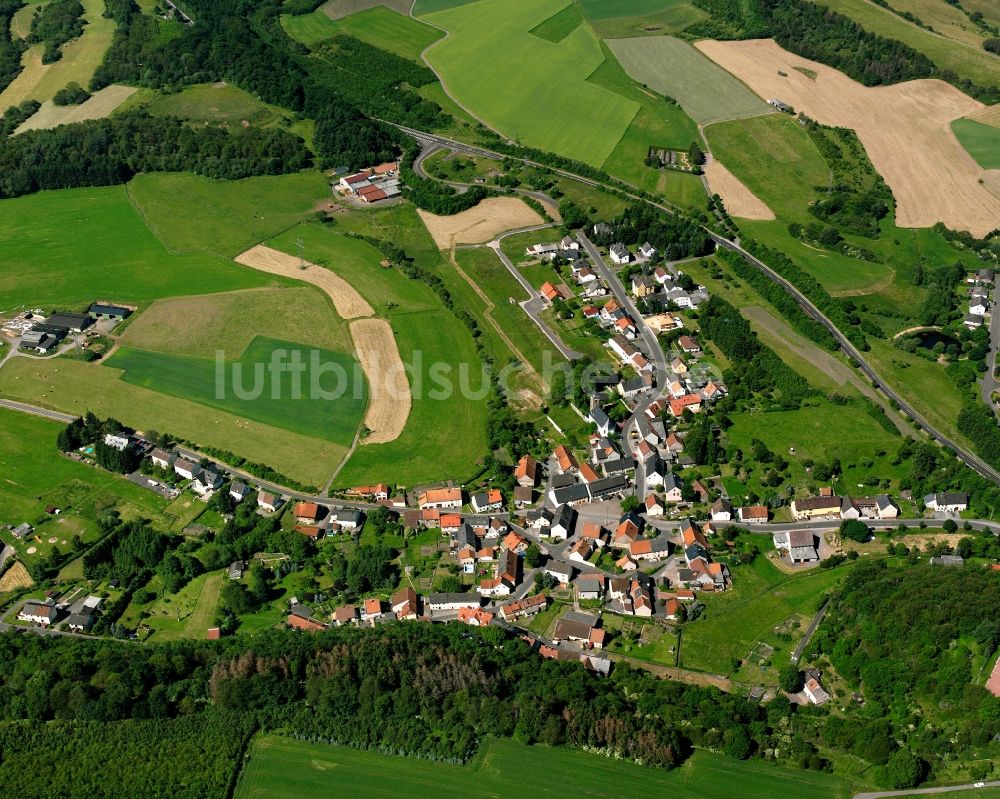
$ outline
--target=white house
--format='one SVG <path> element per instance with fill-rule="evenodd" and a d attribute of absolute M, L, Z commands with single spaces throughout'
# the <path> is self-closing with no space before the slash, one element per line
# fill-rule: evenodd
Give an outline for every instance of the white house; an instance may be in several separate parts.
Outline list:
<path fill-rule="evenodd" d="M 638 252 L 641 257 L 646 260 L 652 259 L 656 254 L 656 248 L 651 245 L 647 240 L 639 248 Z"/>
<path fill-rule="evenodd" d="M 720 498 L 711 506 L 711 521 L 732 521 L 732 506 L 728 499 Z"/>
<path fill-rule="evenodd" d="M 629 263 L 631 260 L 631 254 L 623 243 L 615 243 L 610 247 L 609 252 L 610 258 L 612 262 L 619 265 Z"/>
<path fill-rule="evenodd" d="M 481 600 L 479 596 L 467 593 L 437 593 L 428 595 L 427 601 L 431 610 L 442 611 L 452 611 L 464 608 L 479 608 Z"/>
<path fill-rule="evenodd" d="M 175 473 L 182 478 L 188 480 L 193 480 L 197 474 L 201 472 L 201 466 L 197 463 L 185 458 L 177 458 L 173 465 Z"/>
<path fill-rule="evenodd" d="M 267 512 L 275 512 L 280 503 L 280 498 L 279 498 L 269 492 L 259 491 L 257 500 L 259 508 Z"/>
<path fill-rule="evenodd" d="M 816 705 L 820 705 L 826 702 L 830 699 L 830 695 L 826 692 L 815 678 L 810 678 L 805 684 L 804 689 L 804 693 L 811 703 Z"/>
<path fill-rule="evenodd" d="M 470 497 L 470 502 L 474 510 L 478 513 L 484 513 L 492 511 L 497 511 L 503 509 L 503 498 L 499 489 L 490 489 L 488 490 L 475 493 Z"/>
<path fill-rule="evenodd" d="M 329 523 L 339 525 L 342 530 L 351 531 L 358 529 L 363 524 L 363 515 L 361 511 L 353 509 L 334 509 L 330 513 L 327 519 Z"/>
<path fill-rule="evenodd" d="M 937 512 L 958 513 L 967 510 L 968 506 L 968 495 L 963 493 L 936 493 L 924 496 L 924 504 L 927 508 Z"/>
<path fill-rule="evenodd" d="M 664 476 L 663 481 L 663 488 L 664 502 L 674 504 L 681 502 L 683 498 L 682 493 L 682 483 L 680 479 L 671 472 L 667 472 Z"/>
<path fill-rule="evenodd" d="M 56 608 L 50 599 L 44 602 L 30 601 L 26 602 L 18 614 L 18 619 L 21 620 L 44 626 L 48 626 L 55 621 L 57 614 Z"/>
<path fill-rule="evenodd" d="M 235 502 L 240 503 L 250 492 L 250 488 L 244 483 L 240 481 L 234 481 L 230 486 L 229 494 Z"/>
<path fill-rule="evenodd" d="M 559 243 L 559 249 L 564 252 L 573 251 L 579 251 L 580 245 L 578 241 L 570 236 L 566 235 Z"/>
<path fill-rule="evenodd" d="M 989 310 L 988 303 L 983 299 L 977 299 L 970 300 L 970 307 L 969 305 L 970 314 L 977 316 L 984 316 Z"/>
<path fill-rule="evenodd" d="M 128 447 L 130 443 L 129 437 L 110 434 L 106 434 L 104 438 L 104 444 L 109 447 L 122 451 Z"/>
<path fill-rule="evenodd" d="M 171 467 L 177 458 L 176 453 L 159 448 L 155 448 L 150 454 L 151 460 L 156 467 L 163 469 L 167 469 Z"/>

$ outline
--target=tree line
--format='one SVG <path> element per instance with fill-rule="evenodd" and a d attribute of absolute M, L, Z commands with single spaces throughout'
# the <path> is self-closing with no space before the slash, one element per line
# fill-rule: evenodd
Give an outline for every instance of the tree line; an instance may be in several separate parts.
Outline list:
<path fill-rule="evenodd" d="M 84 8 L 80 0 L 52 0 L 52 2 L 37 7 L 32 20 L 29 34 L 26 40 L 28 44 L 44 43 L 42 64 L 50 64 L 62 58 L 62 45 L 82 35 L 84 27 Z"/>

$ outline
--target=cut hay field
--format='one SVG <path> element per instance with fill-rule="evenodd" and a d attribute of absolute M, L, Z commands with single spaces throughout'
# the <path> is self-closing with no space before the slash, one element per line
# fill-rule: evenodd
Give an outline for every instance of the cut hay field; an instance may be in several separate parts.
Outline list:
<path fill-rule="evenodd" d="M 697 123 L 704 124 L 766 113 L 771 110 L 768 105 L 730 74 L 697 51 L 689 43 L 669 36 L 609 40 L 607 43 L 628 74 L 637 81 L 664 95 L 674 98 Z"/>
<path fill-rule="evenodd" d="M 16 129 L 15 134 L 30 130 L 49 129 L 65 124 L 107 117 L 138 90 L 133 87 L 118 85 L 111 85 L 93 94 L 90 98 L 80 105 L 57 106 L 50 100 L 46 100 L 35 114 Z"/>
<path fill-rule="evenodd" d="M 0 201 L 0 238 L 3 242 L 3 257 L 0 261 L 0 311 L 20 307 L 79 307 L 97 299 L 142 304 L 159 298 L 274 285 L 290 285 L 286 281 L 246 269 L 224 258 L 203 254 L 171 255 L 151 231 L 129 201 L 125 187 L 73 189 L 40 193 L 25 197 Z"/>
<path fill-rule="evenodd" d="M 519 228 L 544 224 L 545 220 L 533 209 L 518 197 L 495 197 L 486 199 L 472 208 L 450 216 L 441 216 L 419 209 L 418 213 L 438 247 L 442 249 L 449 249 L 455 244 L 474 244 L 490 242 L 500 233 Z"/>
<path fill-rule="evenodd" d="M 752 220 L 774 220 L 776 215 L 767 205 L 755 195 L 716 158 L 706 165 L 704 170 L 711 192 L 721 197 L 729 214 L 733 217 Z"/>
<path fill-rule="evenodd" d="M 345 352 L 351 351 L 351 339 L 345 323 L 331 313 L 330 305 L 322 293 L 310 287 L 281 287 L 217 293 L 157 300 L 132 320 L 121 337 L 121 344 L 129 348 L 211 359 L 219 349 L 234 358 L 241 356 L 257 335 L 285 339 L 305 345 Z"/>
<path fill-rule="evenodd" d="M 980 104 L 942 81 L 922 80 L 869 89 L 826 66 L 788 53 L 771 40 L 728 42 L 702 40 L 696 46 L 763 97 L 778 97 L 822 124 L 854 128 L 871 161 L 893 192 L 896 203 L 896 224 L 901 227 L 930 227 L 940 221 L 954 229 L 967 230 L 980 237 L 1000 225 L 1000 197 L 979 182 L 984 171 L 964 149 L 948 128 L 950 122 L 982 108 Z M 817 73 L 814 80 L 795 68 L 803 67 Z"/>
<path fill-rule="evenodd" d="M 78 38 L 65 44 L 62 49 L 62 58 L 52 64 L 42 65 L 41 57 L 45 44 L 37 44 L 28 49 L 22 57 L 23 70 L 18 76 L 0 95 L 0 109 L 16 105 L 28 99 L 43 101 L 51 99 L 56 92 L 73 80 L 86 88 L 110 45 L 115 29 L 115 22 L 103 16 L 104 6 L 103 0 L 82 0 L 85 10 L 86 23 L 83 34 Z"/>
<path fill-rule="evenodd" d="M 376 7 L 384 6 L 402 14 L 408 14 L 414 0 L 328 0 L 320 6 L 322 11 L 330 18 L 334 20 Z M 457 0 L 463 2 L 468 0 Z"/>
<path fill-rule="evenodd" d="M 308 15 L 296 16 L 282 15 L 281 24 L 290 36 L 309 47 L 339 34 L 346 34 L 415 61 L 420 61 L 420 55 L 429 46 L 444 36 L 442 31 L 383 5 L 378 5 L 371 8 L 333 19 L 321 8 Z"/>
<path fill-rule="evenodd" d="M 851 787 L 845 779 L 828 775 L 773 766 L 757 761 L 739 761 L 703 751 L 696 752 L 682 767 L 672 771 L 648 768 L 566 748 L 523 745 L 508 739 L 489 739 L 482 744 L 480 751 L 465 767 L 297 741 L 277 736 L 260 736 L 255 739 L 235 793 L 236 799 L 259 799 L 280 795 L 293 795 L 301 799 L 318 799 L 330 796 L 363 796 L 367 799 L 404 799 L 422 791 L 440 799 L 492 799 L 496 797 L 565 797 L 566 785 L 550 775 L 586 774 L 586 786 L 575 791 L 592 799 L 620 797 L 626 784 L 630 795 L 662 795 L 677 799 L 761 799 L 783 794 L 801 799 L 847 799 Z M 512 783 L 511 774 L 519 775 Z"/>
<path fill-rule="evenodd" d="M 965 118 L 988 125 L 995 127 L 1000 127 L 1000 104 L 986 107 L 979 111 L 969 115 Z"/>
<path fill-rule="evenodd" d="M 994 170 L 1000 169 L 1000 127 L 982 123 L 969 119 L 959 119 L 952 122 L 952 129 L 959 141 L 979 165 L 985 169 Z"/>
<path fill-rule="evenodd" d="M 825 6 L 852 19 L 870 32 L 900 41 L 925 54 L 941 69 L 950 70 L 962 78 L 967 78 L 980 86 L 1000 85 L 1000 60 L 977 46 L 962 43 L 948 37 L 922 29 L 868 0 L 812 0 L 818 4 Z"/>
<path fill-rule="evenodd" d="M 529 31 L 564 9 L 569 0 L 520 0 L 515 5 L 503 0 L 481 0 L 426 16 L 428 21 L 449 31 L 450 35 L 431 47 L 424 56 L 445 85 L 460 102 L 501 132 L 527 145 L 551 151 L 598 166 L 607 160 L 637 113 L 639 104 L 586 80 L 605 60 L 599 41 L 587 26 L 581 25 L 557 44 L 532 35 Z"/>
<path fill-rule="evenodd" d="M 307 171 L 288 175 L 252 177 L 237 181 L 222 181 L 186 173 L 155 173 L 138 175 L 127 186 L 128 195 L 147 223 L 168 250 L 181 253 L 204 252 L 231 258 L 257 243 L 280 233 L 307 219 L 317 208 L 329 201 L 330 191 L 326 179 L 318 172 Z"/>
<path fill-rule="evenodd" d="M 935 32 L 950 39 L 981 50 L 986 35 L 977 27 L 961 9 L 944 0 L 895 0 L 889 5 L 900 14 L 908 12 L 918 19 L 925 25 L 933 28 Z"/>
<path fill-rule="evenodd" d="M 0 395 L 25 402 L 74 414 L 82 414 L 90 410 L 103 417 L 110 415 L 139 430 L 153 429 L 182 436 L 201 445 L 230 451 L 257 463 L 265 464 L 303 483 L 321 486 L 346 453 L 346 446 L 319 438 L 314 430 L 305 435 L 271 426 L 246 417 L 129 383 L 121 379 L 122 371 L 111 366 L 61 358 L 43 361 L 15 357 L 0 369 Z M 137 487 L 135 491 L 156 496 Z"/>

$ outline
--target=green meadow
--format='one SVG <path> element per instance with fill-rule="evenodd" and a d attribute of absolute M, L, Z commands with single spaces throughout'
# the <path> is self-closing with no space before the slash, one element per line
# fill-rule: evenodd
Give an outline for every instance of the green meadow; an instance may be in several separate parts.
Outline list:
<path fill-rule="evenodd" d="M 586 25 L 577 26 L 557 44 L 534 35 L 529 32 L 566 8 L 568 0 L 520 0 L 515 5 L 503 0 L 481 0 L 428 15 L 427 20 L 451 33 L 427 51 L 426 58 L 456 98 L 498 130 L 524 144 L 550 150 L 600 167 L 607 160 L 639 110 L 639 104 L 587 81 L 605 59 L 599 41 Z"/>
<path fill-rule="evenodd" d="M 608 44 L 629 75 L 639 82 L 662 94 L 675 99 L 694 120 L 701 124 L 768 113 L 770 107 L 738 80 L 687 43 L 677 38 L 666 36 L 645 37 L 609 40 Z"/>
<path fill-rule="evenodd" d="M 286 175 L 253 177 L 235 181 L 216 180 L 187 173 L 155 173 L 138 175 L 128 185 L 129 196 L 158 237 L 171 252 L 205 252 L 231 258 L 258 243 L 305 220 L 319 205 L 330 200 L 330 189 L 326 178 L 318 172 L 307 171 Z"/>
<path fill-rule="evenodd" d="M 258 336 L 238 359 L 218 362 L 214 359 L 121 348 L 106 362 L 109 367 L 123 370 L 122 380 L 166 395 L 188 400 L 277 428 L 349 446 L 362 420 L 367 400 L 367 388 L 360 367 L 351 355 Z M 270 366 L 290 364 L 302 365 L 296 376 L 286 372 L 272 372 Z"/>
<path fill-rule="evenodd" d="M 1000 169 L 1000 127 L 985 124 L 967 119 L 959 119 L 952 122 L 952 129 L 962 145 L 983 169 Z"/>
<path fill-rule="evenodd" d="M 846 780 L 830 775 L 773 766 L 757 761 L 738 761 L 722 755 L 698 751 L 680 767 L 671 771 L 643 767 L 576 750 L 523 745 L 507 739 L 490 739 L 482 744 L 480 752 L 464 767 L 305 742 L 269 735 L 256 738 L 236 789 L 236 799 L 262 799 L 280 795 L 308 799 L 332 796 L 363 796 L 367 799 L 400 799 L 423 793 L 442 799 L 513 799 L 523 797 L 565 797 L 570 793 L 591 799 L 610 799 L 627 795 L 669 796 L 673 799 L 761 799 L 784 795 L 805 799 L 847 799 L 852 787 Z"/>
<path fill-rule="evenodd" d="M 44 192 L 21 198 L 0 201 L 0 239 L 4 242 L 0 270 L 0 312 L 19 307 L 79 307 L 98 299 L 142 304 L 163 297 L 252 288 L 289 282 L 239 266 L 226 258 L 204 254 L 172 255 L 153 233 L 129 200 L 125 186 Z"/>
<path fill-rule="evenodd" d="M 339 34 L 346 34 L 415 61 L 419 61 L 422 51 L 441 38 L 443 32 L 384 6 L 378 6 L 335 20 L 331 19 L 321 8 L 307 15 L 297 16 L 283 15 L 281 21 L 288 35 L 309 47 Z"/>

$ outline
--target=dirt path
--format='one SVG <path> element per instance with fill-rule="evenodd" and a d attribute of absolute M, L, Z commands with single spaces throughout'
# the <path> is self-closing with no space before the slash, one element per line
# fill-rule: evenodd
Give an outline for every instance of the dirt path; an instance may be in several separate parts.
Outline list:
<path fill-rule="evenodd" d="M 897 332 L 892 338 L 895 340 L 911 333 L 927 331 L 941 331 L 941 326 L 916 326 Z"/>
<path fill-rule="evenodd" d="M 674 667 L 670 667 L 652 663 L 616 653 L 606 653 L 607 657 L 613 661 L 627 663 L 634 668 L 645 670 L 662 679 L 669 679 L 703 687 L 713 686 L 728 693 L 732 687 L 730 680 L 720 675 L 715 675 Z"/>

